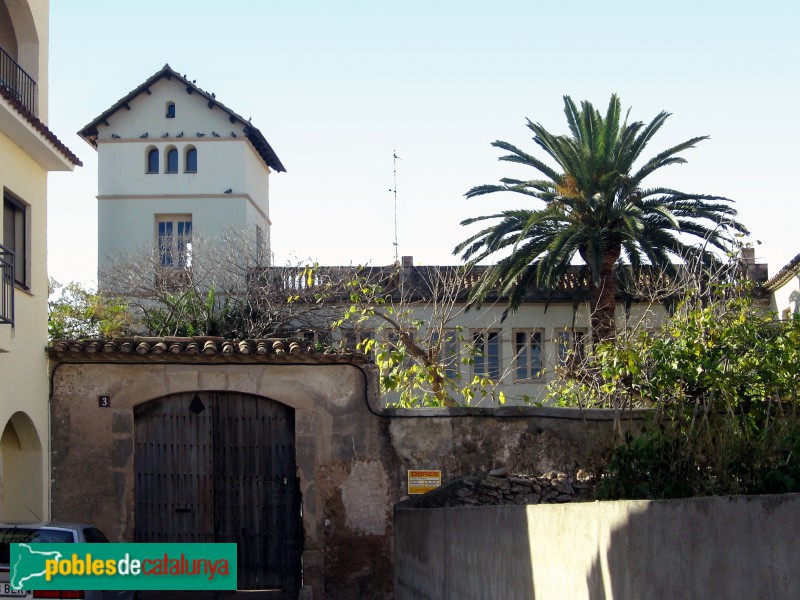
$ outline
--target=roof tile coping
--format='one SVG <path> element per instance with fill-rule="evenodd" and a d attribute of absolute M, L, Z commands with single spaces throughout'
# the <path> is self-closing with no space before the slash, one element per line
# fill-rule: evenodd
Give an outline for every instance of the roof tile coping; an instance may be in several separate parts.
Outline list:
<path fill-rule="evenodd" d="M 83 166 L 82 162 L 52 131 L 28 108 L 9 90 L 0 85 L 0 94 L 23 118 L 61 153 L 65 157 L 76 166 Z"/>
<path fill-rule="evenodd" d="M 136 336 L 121 338 L 105 339 L 53 340 L 46 350 L 53 357 L 68 361 L 71 357 L 94 358 L 99 360 L 104 358 L 131 359 L 137 355 L 153 357 L 158 356 L 165 360 L 176 359 L 188 356 L 216 357 L 220 354 L 224 358 L 274 361 L 309 363 L 347 363 L 364 364 L 373 362 L 369 356 L 356 352 L 321 352 L 316 350 L 313 345 L 306 341 L 288 338 L 238 339 L 210 336 L 182 337 L 153 337 Z"/>
<path fill-rule="evenodd" d="M 798 254 L 788 263 L 777 272 L 776 275 L 771 278 L 763 285 L 764 289 L 770 292 L 774 292 L 788 282 L 791 278 L 800 273 L 800 254 Z"/>

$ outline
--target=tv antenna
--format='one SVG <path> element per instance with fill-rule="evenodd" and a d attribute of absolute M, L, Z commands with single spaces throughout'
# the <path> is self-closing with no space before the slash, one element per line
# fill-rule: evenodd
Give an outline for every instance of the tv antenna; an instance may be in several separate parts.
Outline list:
<path fill-rule="evenodd" d="M 398 240 L 397 202 L 397 186 L 396 182 L 397 168 L 397 161 L 402 159 L 396 154 L 396 150 L 393 150 L 393 189 L 388 190 L 393 193 L 394 199 L 394 243 L 393 243 L 395 251 L 395 263 L 398 263 L 399 259 L 398 252 L 399 245 Z"/>

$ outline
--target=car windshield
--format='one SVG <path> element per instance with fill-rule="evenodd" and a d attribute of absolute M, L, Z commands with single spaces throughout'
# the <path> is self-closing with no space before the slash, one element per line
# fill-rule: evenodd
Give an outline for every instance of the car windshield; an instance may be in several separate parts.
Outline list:
<path fill-rule="evenodd" d="M 10 564 L 10 549 L 9 544 L 14 543 L 73 543 L 73 535 L 71 531 L 58 530 L 42 528 L 21 528 L 0 528 L 0 564 Z"/>

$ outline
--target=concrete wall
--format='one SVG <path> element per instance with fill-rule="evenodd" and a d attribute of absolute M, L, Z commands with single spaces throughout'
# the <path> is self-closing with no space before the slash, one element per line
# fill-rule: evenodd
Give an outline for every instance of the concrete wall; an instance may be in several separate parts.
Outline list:
<path fill-rule="evenodd" d="M 315 599 L 390 598 L 393 583 L 392 506 L 406 497 L 407 469 L 441 469 L 444 481 L 504 465 L 517 472 L 532 473 L 575 468 L 586 461 L 591 448 L 602 445 L 612 433 L 613 415 L 606 412 L 511 407 L 492 409 L 435 409 L 407 411 L 381 410 L 375 366 L 360 364 L 308 364 L 318 359 L 307 357 L 297 364 L 258 364 L 259 357 L 250 355 L 246 362 L 235 364 L 223 355 L 190 357 L 168 353 L 154 355 L 54 352 L 51 409 L 53 518 L 93 522 L 115 541 L 132 541 L 135 527 L 133 444 L 135 406 L 169 394 L 199 390 L 248 393 L 282 402 L 295 410 L 297 470 L 301 485 L 305 541 L 303 554 L 304 582 L 313 587 Z M 112 408 L 99 408 L 98 395 L 110 395 Z"/>
<path fill-rule="evenodd" d="M 800 495 L 721 497 L 680 500 L 599 502 L 581 504 L 429 509 L 395 509 L 396 599 L 482 600 L 487 598 L 553 600 L 656 600 L 668 598 L 744 600 L 800 597 L 800 572 L 795 568 L 800 542 L 795 533 L 800 526 Z"/>

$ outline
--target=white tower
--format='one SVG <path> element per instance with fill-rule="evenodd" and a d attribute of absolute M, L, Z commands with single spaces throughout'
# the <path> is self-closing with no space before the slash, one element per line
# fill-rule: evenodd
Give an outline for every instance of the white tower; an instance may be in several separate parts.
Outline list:
<path fill-rule="evenodd" d="M 247 120 L 220 103 L 213 94 L 204 91 L 166 65 L 156 73 L 83 128 L 78 134 L 98 151 L 98 266 L 101 274 L 115 255 L 129 255 L 146 246 L 158 247 L 162 267 L 181 266 L 186 259 L 185 247 L 194 232 L 212 238 L 227 229 L 243 230 L 268 245 L 270 228 L 269 207 L 269 174 L 286 170 L 261 132 Z"/>

